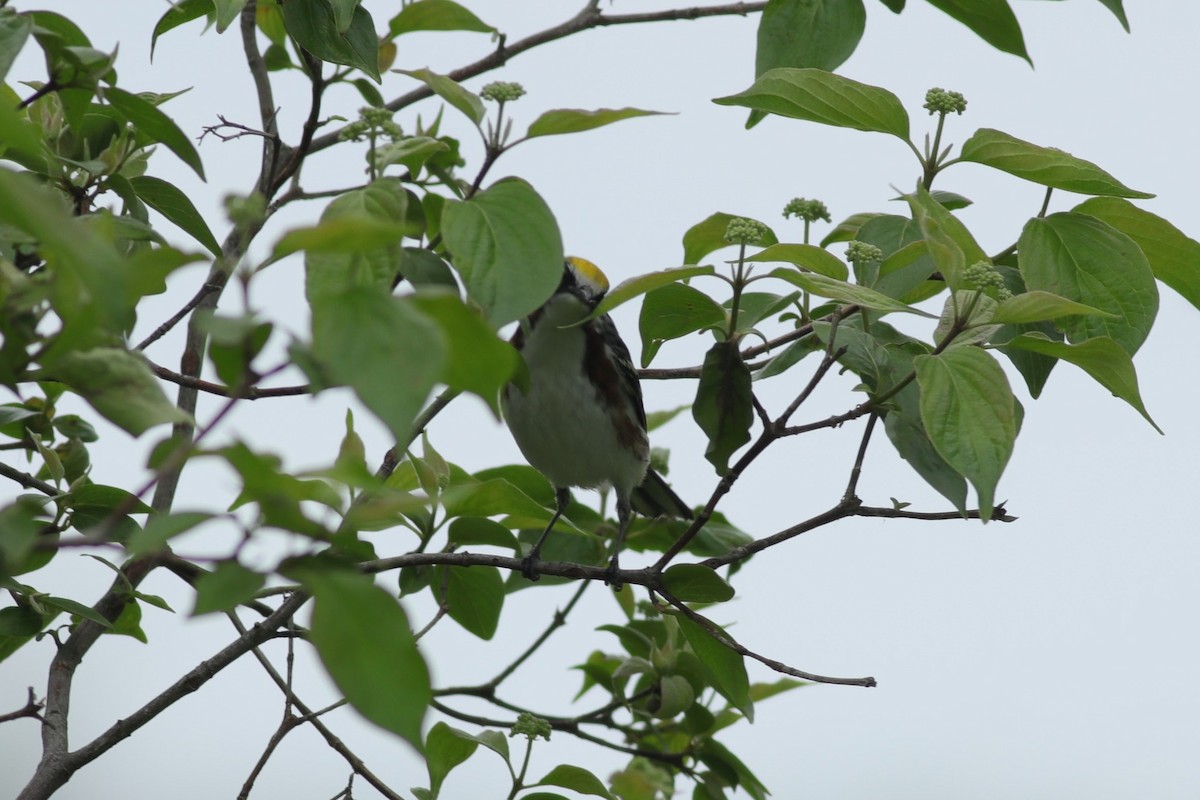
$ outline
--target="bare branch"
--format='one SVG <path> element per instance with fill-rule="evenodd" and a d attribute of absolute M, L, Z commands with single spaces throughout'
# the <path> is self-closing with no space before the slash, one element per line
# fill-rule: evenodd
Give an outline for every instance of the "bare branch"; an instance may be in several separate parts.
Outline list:
<path fill-rule="evenodd" d="M 580 729 L 577 723 L 567 720 L 548 720 L 552 729 L 566 732 L 576 737 L 615 751 L 646 758 L 678 767 L 683 768 L 683 754 L 675 754 L 630 747 L 613 743 Z M 516 720 L 500 720 L 469 714 L 450 707 L 436 699 L 431 701 L 431 706 L 442 713 L 459 720 L 485 727 L 505 729 L 511 728 Z"/>
<path fill-rule="evenodd" d="M 149 361 L 150 369 L 159 377 L 170 382 L 206 393 L 224 397 L 235 397 L 239 399 L 252 400 L 275 397 L 294 396 L 310 394 L 312 390 L 309 384 L 289 386 L 264 388 L 249 386 L 238 390 L 236 394 L 230 387 L 175 372 L 162 366 Z"/>
<path fill-rule="evenodd" d="M 564 22 L 511 43 L 505 42 L 490 54 L 473 63 L 448 73 L 449 78 L 460 82 L 505 65 L 512 58 L 538 46 L 582 32 L 590 28 L 678 20 L 692 20 L 705 17 L 738 15 L 744 16 L 761 11 L 766 6 L 766 2 L 741 2 L 705 7 L 701 6 L 635 14 L 607 15 L 600 12 L 595 3 L 589 2 L 578 14 Z M 422 86 L 387 103 L 387 108 L 394 113 L 434 94 L 427 86 Z M 338 130 L 312 140 L 310 152 L 318 152 L 338 143 Z"/>
<path fill-rule="evenodd" d="M 28 697 L 25 706 L 18 710 L 0 715 L 0 724 L 22 718 L 33 718 L 38 720 L 44 722 L 41 712 L 45 702 L 37 700 L 33 687 L 28 687 Z"/>
<path fill-rule="evenodd" d="M 3 462 L 0 462 L 0 476 L 8 478 L 28 489 L 33 489 L 52 497 L 60 494 L 59 490 L 52 485 L 43 481 L 29 474 L 16 469 Z"/>
<path fill-rule="evenodd" d="M 326 741 L 329 747 L 339 753 L 354 772 L 362 777 L 389 800 L 404 800 L 368 768 L 357 755 L 318 718 L 322 714 L 342 705 L 344 701 L 317 712 L 313 711 L 290 691 L 287 681 L 279 673 L 262 652 L 260 648 L 256 647 L 252 651 L 255 657 L 271 679 L 286 695 L 290 694 L 292 703 L 301 715 L 298 719 L 311 724 Z M 235 615 L 229 614 L 231 621 L 239 632 L 247 630 Z M 307 596 L 299 591 L 297 595 Z"/>
<path fill-rule="evenodd" d="M 691 620 L 705 629 L 707 633 L 719 642 L 745 657 L 752 658 L 778 672 L 794 677 L 815 682 L 831 684 L 860 686 L 869 688 L 878 685 L 874 677 L 854 678 L 841 678 L 818 675 L 794 668 L 776 660 L 765 657 L 750 650 L 739 643 L 705 617 L 696 612 L 666 591 L 659 590 L 660 594 L 674 607 Z"/>
<path fill-rule="evenodd" d="M 67 725 L 71 680 L 82 656 L 99 635 L 100 625 L 84 620 L 60 649 L 52 662 L 43 735 L 44 753 L 34 775 L 17 800 L 41 800 L 49 797 L 79 769 L 92 761 L 132 734 L 180 699 L 197 690 L 223 669 L 266 639 L 307 601 L 307 594 L 298 593 L 286 599 L 272 615 L 246 632 L 211 658 L 198 665 L 149 702 L 125 718 L 118 721 L 88 744 L 73 752 L 68 752 Z M 117 606 L 115 599 L 106 604 L 115 594 L 111 592 L 95 607 L 109 619 L 115 619 L 111 606 Z M 152 567 L 152 562 L 142 567 L 145 573 Z M 141 564 L 147 560 L 133 561 L 131 566 Z M 130 580 L 127 566 L 125 580 Z"/>

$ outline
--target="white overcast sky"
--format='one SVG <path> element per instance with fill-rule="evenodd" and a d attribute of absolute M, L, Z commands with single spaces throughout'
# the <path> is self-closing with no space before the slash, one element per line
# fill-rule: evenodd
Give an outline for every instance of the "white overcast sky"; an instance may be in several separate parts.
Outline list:
<path fill-rule="evenodd" d="M 1143 398 L 1166 437 L 1069 365 L 1059 366 L 1038 402 L 1009 371 L 1027 417 L 998 495 L 1021 520 L 1011 525 L 850 520 L 759 555 L 734 577 L 739 599 L 713 614 L 748 646 L 813 673 L 877 677 L 878 689 L 814 686 L 760 704 L 757 721 L 724 737 L 778 797 L 1001 800 L 1015 797 L 1194 798 L 1200 781 L 1200 696 L 1191 679 L 1200 664 L 1195 628 L 1200 538 L 1194 512 L 1200 428 L 1194 413 L 1197 311 L 1164 286 L 1157 326 L 1137 358 Z M 521 145 L 491 175 L 523 175 L 549 200 L 570 252 L 596 260 L 614 281 L 682 263 L 681 233 L 716 210 L 756 216 L 795 242 L 800 228 L 778 216 L 794 195 L 825 199 L 836 220 L 858 211 L 904 210 L 888 201 L 918 175 L 912 155 L 895 139 L 773 118 L 745 132 L 743 110 L 714 106 L 709 99 L 743 90 L 752 80 L 755 17 L 593 31 L 537 49 L 467 86 L 497 79 L 521 81 L 529 94 L 512 108 L 518 130 L 547 108 L 639 107 L 679 113 Z M 1128 1 L 1132 36 L 1095 0 L 1015 3 L 1036 68 L 992 48 L 920 0 L 898 17 L 869 0 L 867 36 L 841 73 L 894 91 L 909 107 L 917 133 L 930 125 L 920 106 L 926 88 L 940 86 L 965 93 L 969 112 L 948 122 L 947 140 L 960 143 L 977 127 L 990 127 L 1094 161 L 1129 185 L 1159 195 L 1142 205 L 1199 237 L 1195 143 L 1200 7 L 1190 0 Z M 233 797 L 280 718 L 281 700 L 255 663 L 247 658 L 73 778 L 61 798 Z M 164 36 L 151 67 L 148 37 L 163 4 L 61 0 L 47 5 L 77 20 L 100 49 L 119 45 L 122 87 L 162 92 L 195 87 L 166 108 L 192 136 L 218 115 L 257 124 L 235 30 L 219 36 L 195 23 Z M 234 635 L 223 619 L 192 620 L 147 608 L 148 647 L 126 638 L 102 639 L 79 670 L 72 706 L 72 744 L 81 745 L 220 648 Z M 785 443 L 755 464 L 722 509 L 754 536 L 767 535 L 833 505 L 843 489 L 861 428 L 854 426 Z M 245 404 L 221 430 L 277 452 L 295 469 L 327 463 L 337 451 L 348 394 L 332 391 L 323 396 Z M 514 595 L 496 640 L 481 644 L 446 620 L 424 642 L 439 687 L 477 680 L 520 650 L 568 594 L 560 588 Z M 592 628 L 618 619 L 615 605 L 595 586 L 566 629 L 503 695 L 550 713 L 579 713 L 594 696 L 570 707 L 579 677 L 566 669 L 597 647 L 617 652 L 615 639 Z M 989 253 L 1008 245 L 1041 203 L 1042 189 L 978 166 L 960 165 L 939 178 L 939 185 L 978 201 L 961 215 Z M 289 737 L 260 780 L 257 797 L 330 797 L 344 784 L 347 769 L 306 729 Z M 209 139 L 200 147 L 210 180 L 203 185 L 166 151 L 155 157 L 150 172 L 178 182 L 214 221 L 222 194 L 248 191 L 258 158 L 252 140 L 223 144 Z M 472 469 L 521 459 L 506 432 L 470 399 L 431 427 L 432 440 L 446 457 Z M 327 718 L 378 774 L 402 792 L 428 781 L 406 745 L 342 711 Z M 703 503 L 715 482 L 699 432 L 686 415 L 656 433 L 655 444 L 672 448 L 671 481 L 689 503 Z M 886 505 L 892 496 L 931 511 L 946 507 L 877 437 L 859 491 L 867 504 Z M 300 262 L 275 266 L 252 289 L 251 302 L 287 331 L 306 330 Z M 446 71 L 488 51 L 486 35 L 421 34 L 404 41 L 396 66 Z M 516 39 L 574 13 L 575 2 L 470 3 L 481 16 Z M 67 552 L 34 585 L 90 603 L 107 587 L 111 573 L 92 560 Z M 20 789 L 39 753 L 34 722 L 0 725 L 0 796 Z M 107 425 L 93 455 L 96 481 L 129 486 L 144 464 L 143 446 Z M 27 684 L 42 692 L 51 645 L 45 641 L 0 664 L 0 712 L 21 705 Z M 497 758 L 482 751 L 448 780 L 444 797 L 501 797 L 507 780 Z M 188 468 L 176 508 L 224 506 L 238 490 L 229 474 L 199 463 Z M 535 752 L 531 775 L 572 760 L 605 775 L 624 760 L 558 736 Z M 362 178 L 360 152 L 347 147 L 326 153 L 305 172 L 308 189 L 353 185 Z M 195 290 L 204 269 L 184 270 L 140 318 L 147 332 Z M 818 419 L 861 400 L 847 376 L 829 382 L 799 418 Z M 286 131 L 295 131 L 307 108 L 303 84 L 289 76 L 276 89 Z M 333 695 L 312 659 L 301 659 L 297 690 L 314 707 Z M 695 365 L 705 342 L 697 337 L 662 348 L 656 366 Z M 689 401 L 692 385 L 646 385 L 647 407 L 657 410 Z M 169 575 L 155 575 L 143 586 L 186 611 L 190 592 Z M 777 410 L 806 378 L 804 372 L 766 385 L 763 401 Z M 358 416 L 372 462 L 389 446 L 385 432 L 362 412 Z M 232 541 L 183 539 L 182 551 L 222 556 Z M 43 79 L 40 56 L 29 50 L 9 79 Z M 444 129 L 458 129 L 470 159 L 480 151 L 463 121 L 448 110 Z M 175 367 L 179 340 L 173 336 L 151 348 L 149 356 Z M 397 118 L 408 129 L 437 112 L 428 101 Z M 636 306 L 616 315 L 636 353 Z M 326 112 L 351 114 L 362 102 L 336 93 Z M 381 30 L 399 3 L 367 2 Z M 410 79 L 389 74 L 383 90 L 389 98 L 411 87 Z M 315 204 L 288 215 L 287 225 L 316 217 Z M 408 605 L 417 625 L 429 619 L 429 603 Z M 1052 209 L 1065 210 L 1083 198 L 1056 193 Z M 648 6 L 621 2 L 603 7 L 620 14 Z M 264 232 L 258 253 L 272 242 L 282 226 Z M 777 677 L 752 664 L 754 681 Z M 376 796 L 361 780 L 354 796 Z"/>

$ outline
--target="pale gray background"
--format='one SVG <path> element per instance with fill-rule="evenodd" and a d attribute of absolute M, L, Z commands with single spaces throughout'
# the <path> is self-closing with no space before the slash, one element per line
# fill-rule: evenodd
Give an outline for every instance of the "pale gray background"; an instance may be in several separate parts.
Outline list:
<path fill-rule="evenodd" d="M 1200 785 L 1195 574 L 1200 553 L 1194 509 L 1200 430 L 1194 415 L 1196 310 L 1164 287 L 1158 324 L 1137 360 L 1145 403 L 1167 437 L 1069 365 L 1059 367 L 1037 403 L 1010 372 L 1028 415 L 999 494 L 1021 521 L 1011 525 L 853 520 L 819 531 L 759 556 L 734 578 L 740 598 L 715 614 L 748 646 L 805 669 L 826 674 L 878 677 L 878 689 L 811 687 L 761 704 L 757 724 L 738 726 L 728 743 L 780 798 L 1194 798 Z M 743 111 L 709 103 L 750 84 L 756 17 L 594 31 L 537 49 L 468 87 L 496 79 L 522 81 L 530 94 L 512 108 L 518 130 L 547 108 L 634 106 L 680 113 L 523 145 L 501 160 L 492 177 L 520 173 L 554 208 L 569 251 L 596 260 L 615 280 L 681 263 L 683 230 L 716 210 L 758 216 L 795 241 L 800 227 L 777 216 L 791 196 L 821 197 L 837 219 L 861 210 L 904 210 L 887 201 L 917 176 L 912 155 L 897 140 L 774 118 L 745 132 Z M 967 117 L 948 121 L 947 141 L 961 142 L 977 127 L 992 127 L 1093 160 L 1130 185 L 1159 195 L 1143 205 L 1197 236 L 1195 116 L 1200 8 L 1187 0 L 1128 2 L 1132 36 L 1095 0 L 1017 3 L 1036 68 L 993 50 L 956 23 L 916 0 L 900 18 L 869 1 L 867 34 L 842 74 L 895 91 L 911 111 L 916 132 L 930 126 L 919 104 L 931 85 L 961 90 L 971 102 Z M 277 722 L 283 703 L 253 660 L 245 659 L 75 777 L 61 798 L 233 797 Z M 98 48 L 120 47 L 121 85 L 132 90 L 194 90 L 167 108 L 191 135 L 217 116 L 258 124 L 236 33 L 199 35 L 199 22 L 169 33 L 148 66 L 149 35 L 162 3 L 50 3 L 80 23 Z M 125 637 L 102 640 L 78 672 L 71 741 L 78 747 L 232 638 L 224 619 L 191 620 L 146 608 L 149 648 Z M 745 530 L 763 536 L 830 506 L 842 492 L 860 429 L 857 425 L 782 445 L 754 466 L 722 508 Z M 219 431 L 277 451 L 296 469 L 328 463 L 335 454 L 348 394 L 332 391 L 319 397 L 244 404 Z M 425 640 L 438 686 L 470 682 L 518 652 L 567 595 L 562 588 L 517 594 L 493 643 L 481 643 L 446 621 Z M 592 632 L 617 612 L 597 586 L 556 641 L 503 696 L 549 712 L 568 713 L 579 675 L 564 670 L 594 648 L 618 650 L 612 636 Z M 990 253 L 1008 245 L 1041 202 L 1042 189 L 966 164 L 943 175 L 938 184 L 978 200 L 961 215 Z M 330 798 L 344 783 L 347 769 L 311 730 L 292 734 L 260 780 L 256 797 Z M 200 148 L 210 179 L 203 185 L 166 151 L 154 158 L 152 173 L 178 182 L 212 220 L 224 193 L 249 189 L 257 143 L 208 141 Z M 471 469 L 521 458 L 506 432 L 469 398 L 434 424 L 430 435 L 443 454 Z M 428 782 L 407 745 L 340 710 L 327 721 L 393 786 L 403 789 Z M 655 434 L 655 443 L 672 448 L 672 481 L 688 502 L 701 503 L 716 482 L 693 423 L 685 416 Z M 931 510 L 945 507 L 878 439 L 859 489 L 866 502 L 883 506 L 893 496 Z M 304 332 L 306 316 L 297 261 L 272 267 L 253 288 L 252 302 L 288 331 Z M 406 38 L 396 66 L 446 70 L 487 52 L 486 35 L 422 34 Z M 574 2 L 472 3 L 477 12 L 515 39 L 574 13 Z M 19 790 L 39 752 L 35 722 L 0 725 L 0 796 Z M 35 584 L 89 602 L 111 579 L 104 566 L 67 552 Z M 0 664 L 0 709 L 19 707 L 27 684 L 42 688 L 51 645 L 43 642 Z M 94 479 L 127 486 L 142 467 L 144 445 L 105 425 Z M 445 797 L 503 797 L 508 783 L 498 758 L 482 752 L 448 780 Z M 237 493 L 230 474 L 200 462 L 190 466 L 176 508 L 221 506 Z M 535 752 L 531 775 L 571 759 L 605 775 L 625 759 L 558 737 Z M 306 170 L 306 188 L 345 186 L 361 180 L 359 155 L 339 148 Z M 144 313 L 138 334 L 148 331 L 193 292 L 204 272 L 198 266 L 176 275 L 170 294 Z M 817 419 L 858 402 L 849 377 L 832 380 L 798 419 Z M 301 82 L 288 76 L 276 91 L 286 130 L 295 132 L 307 99 Z M 333 696 L 318 666 L 302 660 L 297 690 L 314 706 Z M 696 337 L 663 348 L 657 366 L 697 364 L 705 342 Z M 688 402 L 691 384 L 647 384 L 651 410 Z M 154 575 L 143 588 L 189 610 L 190 592 L 169 575 Z M 218 535 L 182 540 L 184 553 L 225 555 L 233 539 Z M 363 411 L 358 420 L 374 464 L 389 441 Z M 804 379 L 799 375 L 770 383 L 763 399 L 777 409 Z M 42 79 L 40 56 L 30 49 L 10 78 Z M 445 118 L 475 158 L 479 143 L 452 109 Z M 618 311 L 618 321 L 637 352 L 635 304 Z M 350 116 L 362 101 L 342 91 L 325 110 Z M 150 356 L 175 367 L 177 337 L 151 347 Z M 400 529 L 379 537 L 381 551 L 400 552 L 410 541 Z M 428 102 L 397 118 L 408 129 L 437 108 Z M 383 91 L 390 97 L 412 86 L 409 79 L 389 74 Z M 399 4 L 371 2 L 380 28 Z M 290 212 L 284 225 L 314 218 L 318 204 Z M 415 623 L 429 619 L 429 603 L 411 603 Z M 1067 209 L 1080 199 L 1056 194 L 1053 209 Z M 260 257 L 282 227 L 260 237 Z M 268 564 L 278 550 L 263 546 L 256 555 Z M 777 677 L 751 664 L 753 680 Z M 359 780 L 355 796 L 376 796 Z M 645 8 L 620 2 L 615 13 Z"/>

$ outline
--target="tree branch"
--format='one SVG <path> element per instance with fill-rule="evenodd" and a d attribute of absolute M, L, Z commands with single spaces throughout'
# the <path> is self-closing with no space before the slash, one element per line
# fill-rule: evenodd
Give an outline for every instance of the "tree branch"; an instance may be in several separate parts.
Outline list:
<path fill-rule="evenodd" d="M 357 755 L 318 718 L 323 713 L 342 704 L 340 703 L 315 713 L 292 693 L 287 683 L 258 647 L 253 647 L 252 652 L 264 670 L 280 690 L 291 697 L 291 702 L 301 714 L 300 720 L 310 723 L 326 741 L 329 747 L 339 753 L 354 772 L 362 777 L 389 800 L 405 800 L 392 790 L 368 768 Z M 236 615 L 229 614 L 231 621 L 239 632 L 246 630 Z M 298 592 L 295 596 L 304 594 Z"/>
<path fill-rule="evenodd" d="M 744 16 L 761 11 L 766 6 L 766 2 L 740 2 L 714 6 L 684 8 L 634 14 L 606 15 L 600 12 L 594 3 L 589 3 L 577 14 L 569 20 L 511 43 L 506 42 L 487 56 L 447 74 L 451 79 L 460 82 L 505 65 L 509 59 L 536 47 L 593 28 L 619 25 L 678 20 L 692 20 L 704 17 L 737 15 Z M 424 85 L 387 103 L 386 107 L 394 113 L 434 94 L 430 88 Z M 340 130 L 312 139 L 310 152 L 319 152 L 337 143 Z"/>
<path fill-rule="evenodd" d="M 752 658 L 780 673 L 805 680 L 821 683 L 860 686 L 869 688 L 877 686 L 877 682 L 873 677 L 855 678 L 841 678 L 818 675 L 793 668 L 781 662 L 765 657 L 750 650 L 739 643 L 705 617 L 694 611 L 685 604 L 664 590 L 658 590 L 662 597 L 685 616 L 705 629 L 707 633 L 719 642 L 743 656 Z"/>
<path fill-rule="evenodd" d="M 88 621 L 81 623 L 68 641 L 61 647 L 52 664 L 43 735 L 44 753 L 35 773 L 17 800 L 42 800 L 49 797 L 77 771 L 132 734 L 180 699 L 197 690 L 228 665 L 265 640 L 308 600 L 306 593 L 296 593 L 283 602 L 271 616 L 248 631 L 208 660 L 204 661 L 131 715 L 118 721 L 88 744 L 73 752 L 68 752 L 66 716 L 69 704 L 71 678 L 83 654 L 99 634 L 100 626 Z M 60 674 L 65 675 L 65 687 L 60 685 Z M 83 632 L 89 633 L 86 641 L 80 637 Z M 96 609 L 101 612 L 102 600 Z"/>
<path fill-rule="evenodd" d="M 18 710 L 0 715 L 0 724 L 22 718 L 33 718 L 43 722 L 45 721 L 41 715 L 41 711 L 44 706 L 44 702 L 37 700 L 33 687 L 28 687 L 28 697 L 25 706 Z"/>
<path fill-rule="evenodd" d="M 16 482 L 26 489 L 33 489 L 52 497 L 60 494 L 59 489 L 29 474 L 16 469 L 3 462 L 0 462 L 0 475 Z"/>

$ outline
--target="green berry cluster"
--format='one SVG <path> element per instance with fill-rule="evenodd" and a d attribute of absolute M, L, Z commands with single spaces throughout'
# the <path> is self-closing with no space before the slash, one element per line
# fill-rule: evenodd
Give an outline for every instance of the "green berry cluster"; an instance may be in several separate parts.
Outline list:
<path fill-rule="evenodd" d="M 359 119 L 349 124 L 339 132 L 338 137 L 340 141 L 361 141 L 370 136 L 383 137 L 395 140 L 404 136 L 401 128 L 392 118 L 393 112 L 385 108 L 369 107 L 359 108 Z"/>
<path fill-rule="evenodd" d="M 766 237 L 769 231 L 765 225 L 755 220 L 740 218 L 734 218 L 729 221 L 723 238 L 728 242 L 736 244 L 758 244 Z"/>
<path fill-rule="evenodd" d="M 946 90 L 936 87 L 927 91 L 923 108 L 928 110 L 931 115 L 935 113 L 945 115 L 953 112 L 960 115 L 966 110 L 967 102 L 962 94 L 958 92 Z"/>
<path fill-rule="evenodd" d="M 783 217 L 788 218 L 794 216 L 807 222 L 813 222 L 820 219 L 831 223 L 831 216 L 825 204 L 819 200 L 796 197 L 788 202 L 783 211 Z"/>
<path fill-rule="evenodd" d="M 858 263 L 874 263 L 881 262 L 884 257 L 883 251 L 877 246 L 856 240 L 852 240 L 848 244 L 845 254 L 846 259 L 851 262 Z"/>
<path fill-rule="evenodd" d="M 1001 301 L 1011 298 L 1012 294 L 1005 284 L 1003 277 L 994 266 L 985 261 L 979 261 L 963 269 L 963 276 L 964 282 L 981 291 L 985 292 Z"/>
<path fill-rule="evenodd" d="M 482 98 L 500 103 L 516 101 L 526 93 L 522 85 L 516 82 L 495 81 L 486 85 L 479 91 Z"/>
<path fill-rule="evenodd" d="M 531 742 L 539 736 L 549 741 L 552 728 L 548 721 L 527 712 L 521 712 L 512 727 L 509 736 L 513 737 L 524 734 Z"/>

